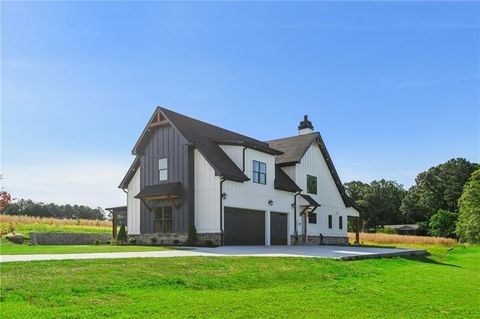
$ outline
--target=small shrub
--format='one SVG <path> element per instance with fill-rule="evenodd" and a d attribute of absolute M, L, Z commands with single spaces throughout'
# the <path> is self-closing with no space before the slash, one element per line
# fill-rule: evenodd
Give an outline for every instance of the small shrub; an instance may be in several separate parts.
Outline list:
<path fill-rule="evenodd" d="M 111 240 L 107 240 L 106 243 L 108 245 L 112 244 L 111 243 Z"/>
<path fill-rule="evenodd" d="M 121 225 L 120 229 L 117 236 L 117 241 L 121 242 L 122 245 L 127 242 L 127 236 L 126 229 L 125 225 Z"/>
<path fill-rule="evenodd" d="M 174 240 L 173 241 L 174 246 L 175 245 L 179 245 L 180 243 L 180 241 L 176 239 Z"/>
<path fill-rule="evenodd" d="M 116 246 L 117 244 L 117 240 L 114 238 L 113 237 L 111 241 L 110 242 L 111 247 L 112 246 Z"/>
<path fill-rule="evenodd" d="M 94 245 L 100 245 L 100 241 L 101 240 L 97 239 L 94 241 Z"/>
<path fill-rule="evenodd" d="M 157 243 L 157 238 L 155 237 L 151 237 L 153 238 L 150 238 L 151 243 L 154 245 Z"/>
<path fill-rule="evenodd" d="M 210 247 L 214 247 L 215 245 L 212 240 L 208 240 L 204 243 L 206 243 L 206 246 Z"/>
<path fill-rule="evenodd" d="M 192 226 L 190 226 L 188 234 L 187 243 L 188 245 L 192 245 L 192 246 L 196 245 L 197 241 L 197 233 L 196 228 L 193 224 Z"/>
<path fill-rule="evenodd" d="M 131 237 L 128 241 L 130 245 L 135 245 L 136 243 L 136 238 Z"/>
<path fill-rule="evenodd" d="M 14 223 L 12 222 L 10 222 L 10 223 L 3 225 L 1 229 L 0 230 L 0 235 L 2 236 L 11 233 L 15 234 L 16 227 Z"/>

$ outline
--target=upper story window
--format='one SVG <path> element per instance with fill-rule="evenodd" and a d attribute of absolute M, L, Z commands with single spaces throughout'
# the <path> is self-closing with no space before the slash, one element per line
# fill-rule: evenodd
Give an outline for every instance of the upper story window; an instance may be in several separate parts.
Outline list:
<path fill-rule="evenodd" d="M 307 175 L 307 192 L 311 194 L 317 194 L 317 177 L 315 176 Z"/>
<path fill-rule="evenodd" d="M 332 215 L 328 215 L 328 228 L 331 229 L 332 229 L 333 225 L 331 224 L 333 224 Z"/>
<path fill-rule="evenodd" d="M 256 183 L 262 184 L 266 184 L 266 163 L 261 162 L 253 160 L 253 182 Z"/>
<path fill-rule="evenodd" d="M 166 158 L 161 158 L 163 159 L 159 159 L 159 180 L 162 181 L 166 181 L 168 178 L 168 159 Z"/>
<path fill-rule="evenodd" d="M 339 216 L 339 229 L 343 229 L 343 216 Z"/>

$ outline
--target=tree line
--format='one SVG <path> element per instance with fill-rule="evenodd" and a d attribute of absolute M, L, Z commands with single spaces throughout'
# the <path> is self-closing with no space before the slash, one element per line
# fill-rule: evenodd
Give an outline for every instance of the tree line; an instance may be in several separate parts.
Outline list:
<path fill-rule="evenodd" d="M 480 164 L 472 163 L 463 158 L 456 158 L 431 168 L 417 175 L 414 185 L 407 190 L 395 181 L 385 180 L 373 181 L 369 184 L 359 181 L 352 181 L 344 184 L 347 193 L 355 202 L 362 212 L 361 216 L 363 230 L 377 231 L 386 225 L 399 224 L 418 224 L 426 234 L 445 237 L 462 237 L 462 227 L 467 228 L 466 224 L 476 224 L 471 220 L 476 220 L 478 224 L 472 228 L 480 233 L 480 180 Z M 466 218 L 468 210 L 473 217 Z"/>
<path fill-rule="evenodd" d="M 23 215 L 41 217 L 50 217 L 62 219 L 88 219 L 105 220 L 106 216 L 104 211 L 101 207 L 93 208 L 82 205 L 59 205 L 52 203 L 45 204 L 41 202 L 35 202 L 29 199 L 21 199 L 8 203 L 8 205 L 3 205 L 2 209 L 0 210 L 1 214 L 12 215 Z"/>

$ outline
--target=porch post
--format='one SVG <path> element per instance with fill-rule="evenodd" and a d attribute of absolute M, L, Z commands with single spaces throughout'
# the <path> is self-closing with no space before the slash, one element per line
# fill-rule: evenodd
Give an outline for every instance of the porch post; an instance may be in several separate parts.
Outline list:
<path fill-rule="evenodd" d="M 308 216 L 307 212 L 305 210 L 304 217 L 304 241 L 305 245 L 308 245 L 308 236 L 307 232 Z"/>
<path fill-rule="evenodd" d="M 355 244 L 360 244 L 359 236 L 360 220 L 360 216 L 356 217 L 356 228 L 355 226 L 356 231 Z"/>
<path fill-rule="evenodd" d="M 116 213 L 112 211 L 112 230 L 113 238 L 116 238 L 117 236 L 117 215 Z"/>

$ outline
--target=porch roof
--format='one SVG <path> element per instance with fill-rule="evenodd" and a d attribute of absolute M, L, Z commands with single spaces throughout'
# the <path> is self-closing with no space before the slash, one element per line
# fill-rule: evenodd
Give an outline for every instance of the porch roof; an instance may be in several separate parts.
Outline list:
<path fill-rule="evenodd" d="M 174 182 L 172 183 L 167 183 L 155 185 L 146 186 L 134 197 L 137 198 L 147 200 L 159 200 L 164 199 L 177 198 L 182 196 L 182 184 L 179 182 Z"/>

